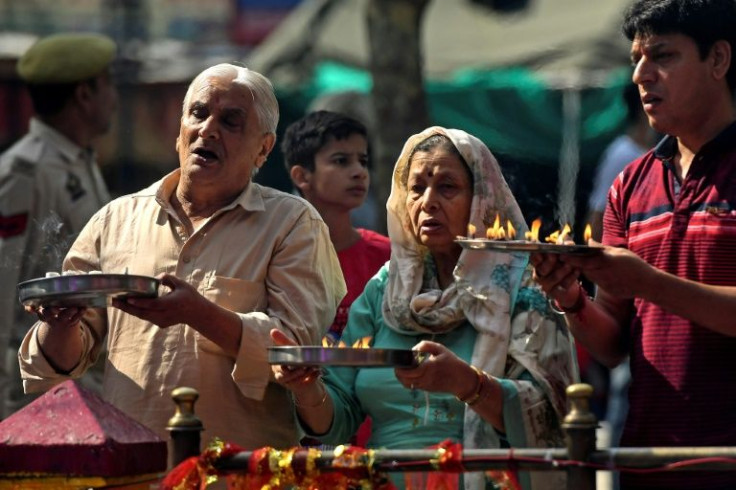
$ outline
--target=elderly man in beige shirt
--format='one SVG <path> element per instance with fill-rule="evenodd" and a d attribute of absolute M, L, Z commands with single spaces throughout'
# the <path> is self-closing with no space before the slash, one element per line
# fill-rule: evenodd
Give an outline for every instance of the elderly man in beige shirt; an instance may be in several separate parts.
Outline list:
<path fill-rule="evenodd" d="M 194 79 L 185 97 L 180 132 L 176 143 L 181 167 L 147 189 L 113 201 L 94 216 L 77 239 L 64 262 L 64 270 L 158 276 L 168 291 L 157 298 L 116 299 L 107 309 L 38 308 L 39 319 L 24 340 L 18 355 L 26 391 L 44 390 L 68 378 L 80 376 L 92 363 L 107 338 L 108 356 L 103 386 L 104 398 L 166 438 L 165 425 L 173 410 L 170 391 L 177 386 L 194 386 L 201 394 L 196 408 L 205 425 L 204 442 L 215 436 L 251 449 L 264 446 L 289 447 L 299 443 L 289 393 L 272 381 L 266 347 L 271 345 L 269 330 L 277 327 L 304 345 L 318 343 L 346 290 L 328 230 L 316 211 L 300 198 L 250 182 L 253 174 L 263 165 L 274 144 L 279 109 L 269 80 L 245 67 L 223 64 L 208 68 Z"/>

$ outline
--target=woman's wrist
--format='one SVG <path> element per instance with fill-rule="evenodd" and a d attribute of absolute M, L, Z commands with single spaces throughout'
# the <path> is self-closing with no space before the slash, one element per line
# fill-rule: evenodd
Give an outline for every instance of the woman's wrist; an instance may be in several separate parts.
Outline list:
<path fill-rule="evenodd" d="M 299 408 L 303 408 L 312 409 L 320 407 L 324 405 L 328 396 L 328 391 L 322 382 L 318 381 L 315 384 L 315 390 L 310 390 L 309 394 L 304 393 L 302 394 L 293 393 L 293 398 L 295 406 Z"/>
<path fill-rule="evenodd" d="M 480 400 L 482 393 L 484 382 L 486 377 L 485 373 L 471 364 L 471 369 L 473 370 L 475 375 L 474 386 L 472 390 L 460 395 L 456 395 L 456 398 L 461 402 L 469 406 L 475 404 Z"/>

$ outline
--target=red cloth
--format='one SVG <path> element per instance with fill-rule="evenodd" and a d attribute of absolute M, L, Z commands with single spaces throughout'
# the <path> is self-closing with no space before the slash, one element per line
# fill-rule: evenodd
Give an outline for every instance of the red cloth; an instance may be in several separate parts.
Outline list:
<path fill-rule="evenodd" d="M 357 229 L 361 235 L 360 240 L 350 247 L 338 252 L 338 257 L 347 287 L 347 293 L 340 304 L 334 321 L 327 333 L 331 341 L 336 342 L 340 337 L 347 323 L 350 307 L 355 299 L 363 292 L 365 285 L 390 258 L 390 242 L 388 238 L 371 230 Z"/>

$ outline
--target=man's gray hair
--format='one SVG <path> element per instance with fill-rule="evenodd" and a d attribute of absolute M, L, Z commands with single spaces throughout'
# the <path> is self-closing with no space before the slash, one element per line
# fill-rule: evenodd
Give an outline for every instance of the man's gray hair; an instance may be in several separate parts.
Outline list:
<path fill-rule="evenodd" d="M 259 73 L 242 66 L 226 63 L 221 63 L 208 68 L 197 75 L 190 84 L 184 98 L 183 107 L 183 114 L 185 114 L 192 96 L 193 88 L 203 80 L 211 77 L 234 76 L 233 81 L 238 84 L 248 88 L 253 96 L 254 104 L 259 124 L 262 130 L 275 134 L 279 118 L 279 108 L 272 84 L 266 77 Z"/>

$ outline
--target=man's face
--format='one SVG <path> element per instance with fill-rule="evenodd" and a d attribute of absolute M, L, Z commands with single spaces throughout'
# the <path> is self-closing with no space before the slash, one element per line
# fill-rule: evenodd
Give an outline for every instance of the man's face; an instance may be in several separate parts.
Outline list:
<path fill-rule="evenodd" d="M 713 50 L 705 59 L 701 59 L 697 46 L 691 38 L 681 34 L 668 34 L 666 35 L 637 36 L 632 43 L 631 58 L 635 68 L 632 79 L 638 85 L 644 109 L 648 117 L 650 125 L 659 132 L 680 137 L 689 135 L 706 124 L 714 104 L 718 103 L 715 97 L 718 92 L 720 84 L 712 75 L 712 64 Z"/>
<path fill-rule="evenodd" d="M 112 118 L 118 107 L 118 92 L 110 74 L 106 73 L 95 78 L 94 84 L 90 90 L 92 101 L 91 105 L 92 111 L 88 120 L 93 125 L 94 131 L 96 136 L 100 136 L 108 132 L 112 124 Z"/>
<path fill-rule="evenodd" d="M 176 143 L 182 174 L 182 181 L 190 183 L 200 188 L 208 187 L 227 196 L 241 192 L 248 184 L 255 169 L 262 166 L 275 141 L 274 135 L 261 130 L 257 117 L 252 94 L 248 88 L 233 82 L 233 77 L 228 75 L 206 78 L 193 87 L 190 99 L 181 120 L 180 132 Z"/>

